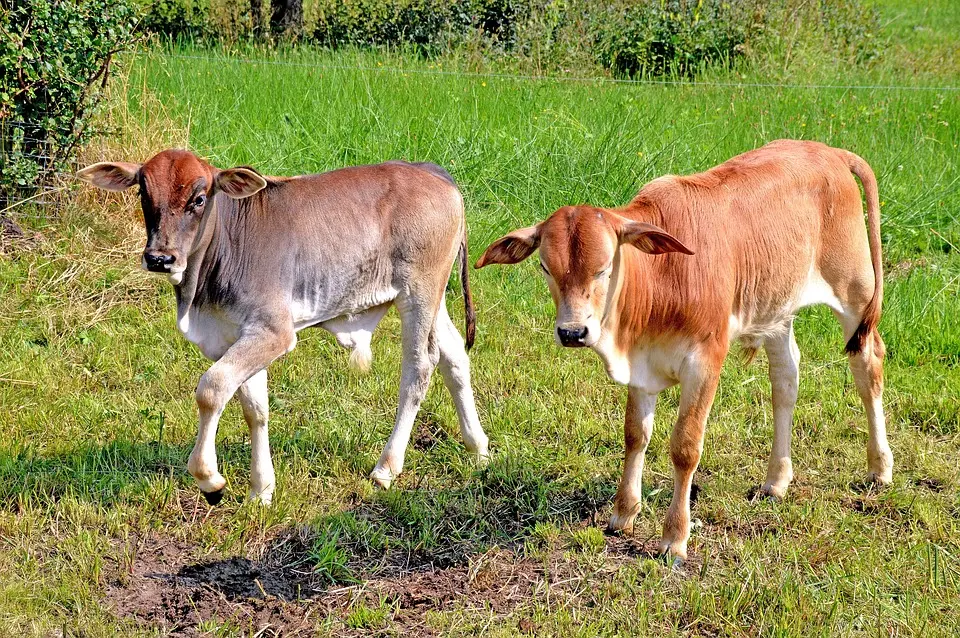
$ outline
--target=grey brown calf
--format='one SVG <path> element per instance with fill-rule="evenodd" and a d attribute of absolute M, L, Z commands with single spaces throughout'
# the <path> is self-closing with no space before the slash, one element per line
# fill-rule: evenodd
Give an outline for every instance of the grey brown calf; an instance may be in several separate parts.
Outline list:
<path fill-rule="evenodd" d="M 142 165 L 126 163 L 98 163 L 81 170 L 77 176 L 101 188 L 116 191 L 139 185 L 147 236 L 142 267 L 167 276 L 176 289 L 178 329 L 214 363 L 201 378 L 195 394 L 199 410 L 199 434 L 187 466 L 211 504 L 221 499 L 226 481 L 217 469 L 215 442 L 218 421 L 227 401 L 237 392 L 251 435 L 251 498 L 269 504 L 276 486 L 267 433 L 267 366 L 295 347 L 298 330 L 317 325 L 333 333 L 340 345 L 352 349 L 351 364 L 362 369 L 370 367 L 372 332 L 391 306 L 396 306 L 402 323 L 402 372 L 396 425 L 370 477 L 384 488 L 401 472 L 411 429 L 434 368 L 439 364 L 446 386 L 454 397 L 466 449 L 484 459 L 489 442 L 480 425 L 470 382 L 469 362 L 463 340 L 446 311 L 444 293 L 453 263 L 459 256 L 467 321 L 467 348 L 475 336 L 473 308 L 466 272 L 466 229 L 462 198 L 450 175 L 437 165 L 391 162 L 293 178 L 268 178 L 247 167 L 219 170 L 186 150 L 165 150 Z"/>

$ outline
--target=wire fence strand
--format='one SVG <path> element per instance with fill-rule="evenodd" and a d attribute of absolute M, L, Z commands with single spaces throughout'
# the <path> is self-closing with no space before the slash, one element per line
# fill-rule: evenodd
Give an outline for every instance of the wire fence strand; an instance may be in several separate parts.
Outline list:
<path fill-rule="evenodd" d="M 941 86 L 874 84 L 783 83 L 769 82 L 732 82 L 705 80 L 687 80 L 646 78 L 632 79 L 597 76 L 562 76 L 415 68 L 391 66 L 345 65 L 340 64 L 316 63 L 225 56 L 219 57 L 172 53 L 163 53 L 162 57 L 209 62 L 228 62 L 254 65 L 261 64 L 284 67 L 294 67 L 327 70 L 375 72 L 492 79 L 547 82 L 554 81 L 578 83 L 601 83 L 627 85 L 738 88 L 768 88 L 798 90 L 852 90 L 927 91 L 954 92 L 960 91 L 960 86 Z M 155 56 L 155 53 L 140 53 L 139 56 Z"/>

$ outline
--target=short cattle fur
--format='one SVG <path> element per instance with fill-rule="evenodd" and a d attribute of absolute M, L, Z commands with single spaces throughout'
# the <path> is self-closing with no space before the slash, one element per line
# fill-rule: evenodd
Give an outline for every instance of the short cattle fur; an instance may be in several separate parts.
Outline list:
<path fill-rule="evenodd" d="M 681 384 L 679 414 L 670 440 L 675 489 L 664 527 L 661 549 L 681 559 L 686 556 L 690 521 L 689 498 L 693 475 L 701 457 L 705 425 L 718 385 L 721 366 L 733 341 L 739 339 L 749 352 L 764 346 L 769 360 L 775 431 L 763 494 L 783 497 L 793 477 L 790 447 L 792 418 L 798 390 L 799 352 L 793 334 L 793 318 L 801 307 L 824 302 L 831 308 L 841 324 L 856 386 L 865 406 L 869 429 L 867 456 L 870 481 L 891 482 L 893 459 L 887 442 L 882 404 L 884 345 L 877 330 L 883 293 L 877 182 L 868 164 L 855 154 L 813 142 L 780 140 L 736 157 L 706 172 L 689 176 L 668 176 L 649 182 L 629 204 L 615 210 L 584 206 L 562 207 L 541 224 L 513 232 L 490 245 L 475 266 L 516 263 L 539 249 L 542 268 L 557 308 L 556 337 L 563 345 L 591 347 L 603 359 L 610 378 L 628 386 L 625 428 L 625 463 L 609 526 L 613 530 L 631 530 L 640 506 L 640 487 L 645 451 L 650 439 L 657 394 L 667 387 Z M 865 229 L 861 196 L 854 175 L 861 180 L 867 204 L 867 224 Z"/>
<path fill-rule="evenodd" d="M 454 399 L 466 448 L 482 458 L 487 456 L 488 440 L 480 425 L 471 386 L 469 361 L 463 341 L 446 310 L 444 293 L 454 261 L 459 257 L 467 323 L 467 348 L 474 340 L 474 310 L 467 277 L 466 225 L 462 197 L 451 176 L 437 165 L 400 162 L 348 168 L 317 175 L 267 178 L 246 166 L 221 171 L 188 151 L 167 149 L 143 164 L 99 163 L 81 170 L 78 177 L 104 189 L 120 191 L 138 184 L 148 237 L 142 260 L 146 269 L 165 274 L 176 287 L 178 329 L 214 363 L 202 377 L 195 393 L 199 411 L 199 434 L 187 467 L 210 502 L 220 501 L 226 481 L 217 469 L 215 442 L 218 421 L 227 401 L 237 392 L 251 435 L 251 498 L 270 503 L 276 486 L 267 433 L 267 365 L 294 348 L 299 330 L 315 325 L 331 331 L 341 345 L 353 350 L 350 361 L 357 368 L 369 368 L 371 333 L 391 306 L 397 307 L 402 326 L 402 376 L 395 428 L 371 476 L 385 488 L 400 473 L 413 422 L 437 364 Z"/>

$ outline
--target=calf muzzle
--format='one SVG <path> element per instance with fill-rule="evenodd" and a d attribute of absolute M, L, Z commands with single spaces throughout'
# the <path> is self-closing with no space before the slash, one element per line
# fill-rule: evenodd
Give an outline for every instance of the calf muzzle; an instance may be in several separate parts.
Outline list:
<path fill-rule="evenodd" d="M 582 347 L 586 346 L 586 340 L 588 333 L 588 327 L 582 326 L 557 327 L 557 334 L 561 344 L 566 347 Z"/>
<path fill-rule="evenodd" d="M 169 272 L 171 267 L 175 261 L 174 256 L 157 251 L 147 250 L 143 254 L 144 265 L 148 271 L 163 273 Z"/>

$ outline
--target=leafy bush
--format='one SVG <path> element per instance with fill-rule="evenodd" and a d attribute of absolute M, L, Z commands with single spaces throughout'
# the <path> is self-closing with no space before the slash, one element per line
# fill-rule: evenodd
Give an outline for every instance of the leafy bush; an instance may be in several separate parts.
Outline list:
<path fill-rule="evenodd" d="M 839 58 L 858 63 L 869 61 L 880 54 L 880 46 L 876 37 L 880 27 L 877 8 L 863 0 L 845 1 L 837 0 L 780 0 L 764 6 L 762 10 L 763 33 L 758 42 L 767 58 L 792 57 L 805 53 L 812 56 L 822 55 L 824 51 L 832 52 Z"/>
<path fill-rule="evenodd" d="M 90 126 L 90 120 L 99 103 L 100 93 L 106 82 L 113 56 L 132 47 L 136 12 L 126 0 L 78 0 L 67 2 L 52 0 L 31 0 L 0 11 L 0 208 L 38 187 L 44 179 L 63 169 L 78 147 L 86 142 L 95 131 Z"/>
<path fill-rule="evenodd" d="M 210 15 L 210 5 L 209 0 L 150 0 L 145 6 L 141 24 L 141 28 L 148 33 L 160 34 L 175 39 L 189 38 L 194 39 L 203 37 L 209 31 Z"/>
<path fill-rule="evenodd" d="M 607 3 L 584 0 L 304 0 L 305 34 L 324 47 L 410 47 L 428 55 L 451 55 L 517 69 L 598 71 L 598 67 L 621 77 L 693 76 L 710 67 L 749 58 L 778 70 L 805 56 L 816 63 L 825 56 L 863 63 L 879 53 L 874 36 L 880 25 L 869 0 L 613 0 Z M 264 16 L 252 17 L 249 2 L 232 3 L 227 0 L 137 0 L 145 5 L 144 29 L 175 38 L 214 38 L 219 41 L 235 41 L 244 36 L 268 33 L 260 26 Z"/>
<path fill-rule="evenodd" d="M 320 44 L 334 48 L 346 45 L 386 45 L 411 44 L 424 48 L 435 48 L 452 32 L 463 29 L 468 18 L 453 3 L 446 0 L 348 0 L 342 1 L 333 0 L 319 4 L 314 37 Z"/>
<path fill-rule="evenodd" d="M 317 11 L 314 39 L 322 45 L 336 48 L 344 45 L 379 46 L 411 45 L 426 52 L 437 53 L 446 46 L 454 46 L 478 36 L 502 49 L 512 49 L 516 43 L 518 32 L 524 22 L 544 11 L 545 3 L 528 0 L 424 0 L 320 0 Z"/>
<path fill-rule="evenodd" d="M 756 11 L 759 0 L 633 0 L 612 5 L 594 14 L 591 21 L 596 56 L 601 65 L 622 76 L 632 77 L 638 74 L 654 76 L 673 75 L 690 76 L 712 64 L 729 62 L 743 53 L 746 43 L 759 27 Z"/>

